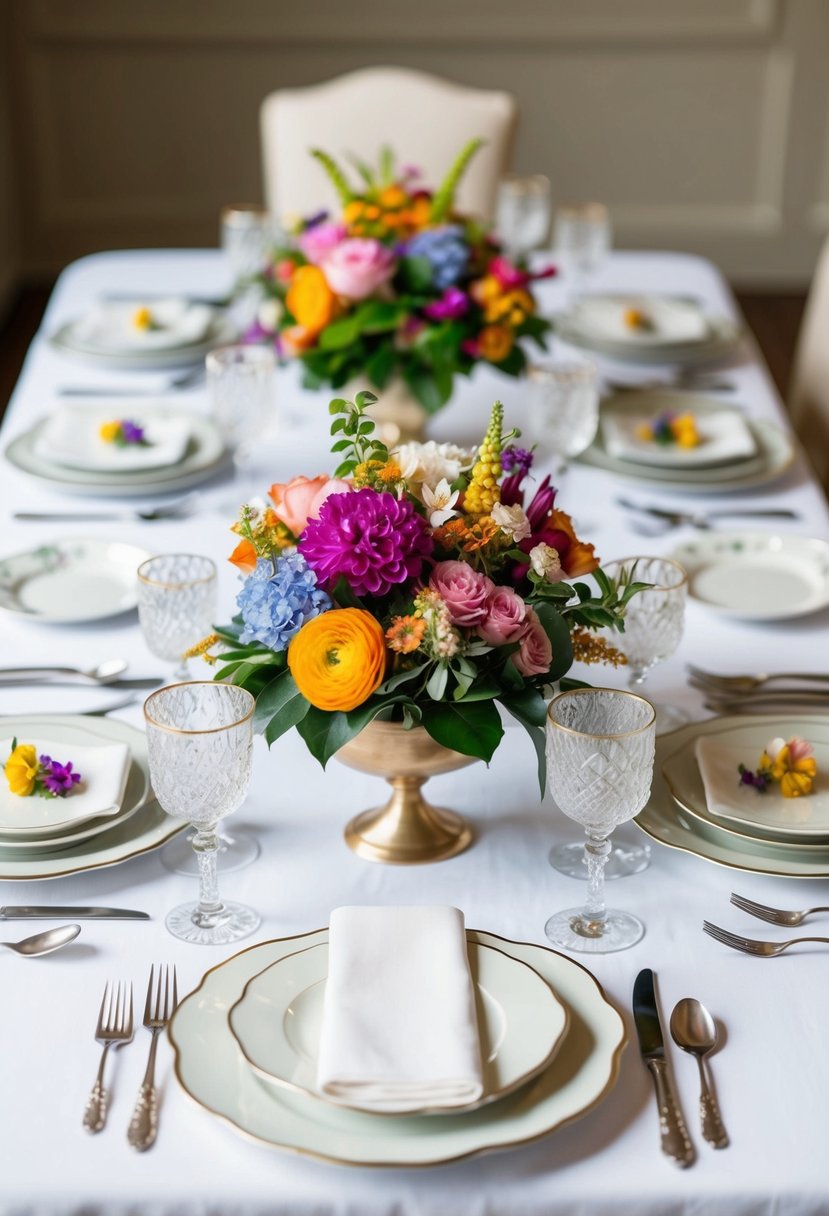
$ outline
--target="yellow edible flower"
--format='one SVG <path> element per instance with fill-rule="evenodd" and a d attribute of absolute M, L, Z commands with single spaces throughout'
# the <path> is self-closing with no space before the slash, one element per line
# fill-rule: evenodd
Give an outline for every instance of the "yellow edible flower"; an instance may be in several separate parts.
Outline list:
<path fill-rule="evenodd" d="M 5 773 L 11 793 L 20 796 L 27 796 L 32 794 L 34 788 L 39 766 L 36 748 L 30 744 L 20 744 L 15 747 L 5 765 Z"/>
<path fill-rule="evenodd" d="M 768 772 L 773 780 L 779 782 L 784 797 L 791 798 L 811 794 L 817 773 L 817 764 L 810 745 L 803 740 L 793 737 L 786 743 L 778 739 L 774 740 L 768 745 L 761 758 L 759 766 L 761 772 Z"/>
<path fill-rule="evenodd" d="M 135 312 L 132 319 L 134 327 L 140 330 L 148 330 L 152 328 L 153 324 L 153 317 L 150 309 L 145 306 L 141 306 Z"/>
<path fill-rule="evenodd" d="M 118 421 L 110 421 L 102 424 L 99 428 L 99 436 L 105 442 L 110 443 L 115 442 L 121 430 L 121 423 Z"/>

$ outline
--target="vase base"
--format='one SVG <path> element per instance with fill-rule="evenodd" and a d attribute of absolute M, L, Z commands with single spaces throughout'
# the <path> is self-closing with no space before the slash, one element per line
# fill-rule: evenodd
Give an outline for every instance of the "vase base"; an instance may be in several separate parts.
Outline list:
<path fill-rule="evenodd" d="M 350 849 L 363 859 L 388 864 L 410 865 L 434 863 L 454 857 L 468 848 L 474 839 L 474 833 L 470 824 L 456 813 L 421 801 L 417 816 L 407 816 L 404 823 L 386 806 L 365 811 L 355 817 L 345 827 L 344 838 Z"/>

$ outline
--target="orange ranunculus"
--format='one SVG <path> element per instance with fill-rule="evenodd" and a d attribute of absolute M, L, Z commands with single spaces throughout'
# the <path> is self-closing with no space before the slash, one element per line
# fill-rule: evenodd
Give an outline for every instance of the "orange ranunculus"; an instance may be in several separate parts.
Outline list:
<path fill-rule="evenodd" d="M 504 360 L 512 350 L 514 343 L 513 335 L 507 327 L 500 325 L 486 325 L 479 334 L 477 339 L 478 347 L 481 357 L 492 363 L 498 363 Z"/>
<path fill-rule="evenodd" d="M 595 549 L 593 545 L 579 540 L 575 532 L 571 517 L 564 511 L 553 509 L 545 525 L 545 531 L 552 529 L 562 532 L 571 540 L 564 553 L 560 553 L 563 569 L 569 578 L 582 576 L 595 570 L 601 564 L 595 554 Z"/>
<path fill-rule="evenodd" d="M 314 478 L 300 476 L 294 477 L 289 483 L 274 483 L 269 490 L 269 495 L 274 504 L 274 515 L 297 537 L 303 532 L 309 519 L 316 518 L 322 504 L 330 493 L 346 493 L 352 488 L 349 482 L 321 474 Z"/>
<path fill-rule="evenodd" d="M 486 303 L 484 310 L 485 320 L 489 322 L 503 321 L 510 326 L 516 327 L 524 321 L 528 315 L 532 314 L 535 306 L 532 296 L 525 289 L 514 289 L 499 297 L 495 297 Z"/>
<path fill-rule="evenodd" d="M 378 199 L 380 206 L 385 209 L 394 210 L 401 208 L 407 202 L 407 196 L 405 191 L 397 184 L 393 184 L 384 188 L 379 194 Z"/>
<path fill-rule="evenodd" d="M 286 298 L 286 306 L 297 322 L 307 334 L 316 335 L 329 324 L 335 315 L 337 307 L 337 300 L 322 270 L 317 265 L 306 265 L 298 268 L 293 276 Z"/>
<path fill-rule="evenodd" d="M 230 556 L 228 560 L 233 564 L 244 574 L 250 574 L 255 570 L 257 563 L 257 555 L 255 547 L 250 540 L 243 538 L 238 544 Z"/>
<path fill-rule="evenodd" d="M 503 289 L 499 280 L 493 275 L 487 275 L 482 278 L 471 283 L 469 288 L 469 292 L 475 302 L 483 307 L 503 295 Z"/>
<path fill-rule="evenodd" d="M 385 635 L 381 623 L 365 609 L 346 608 L 331 610 L 307 622 L 289 644 L 287 659 L 289 669 L 301 694 L 316 708 L 327 711 L 349 711 L 364 703 L 376 690 L 384 679 L 386 659 Z"/>

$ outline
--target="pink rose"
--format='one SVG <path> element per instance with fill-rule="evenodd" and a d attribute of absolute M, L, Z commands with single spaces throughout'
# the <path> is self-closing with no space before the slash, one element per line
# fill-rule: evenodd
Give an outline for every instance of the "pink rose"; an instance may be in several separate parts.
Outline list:
<path fill-rule="evenodd" d="M 298 242 L 299 247 L 308 261 L 314 264 L 320 264 L 327 256 L 347 236 L 347 228 L 342 224 L 331 222 L 322 222 L 310 228 L 299 237 Z"/>
<path fill-rule="evenodd" d="M 361 300 L 371 295 L 390 280 L 396 268 L 396 261 L 393 252 L 374 239 L 351 238 L 342 241 L 329 252 L 321 263 L 321 267 L 333 292 L 353 300 Z"/>
<path fill-rule="evenodd" d="M 533 609 L 527 608 L 524 632 L 519 638 L 519 650 L 511 656 L 515 666 L 520 673 L 527 677 L 548 674 L 553 658 L 551 643 L 536 614 Z"/>
<path fill-rule="evenodd" d="M 322 504 L 330 494 L 347 492 L 351 490 L 351 484 L 340 479 L 332 479 L 323 474 L 313 478 L 299 476 L 294 478 L 288 483 L 275 483 L 270 487 L 269 495 L 273 502 L 275 515 L 295 536 L 299 536 L 304 530 L 309 519 L 316 518 Z"/>
<path fill-rule="evenodd" d="M 466 563 L 459 561 L 446 561 L 435 564 L 428 584 L 445 602 L 453 624 L 464 626 L 478 626 L 487 616 L 487 599 L 496 586 L 488 577 L 476 571 Z"/>
<path fill-rule="evenodd" d="M 527 616 L 527 607 L 523 599 L 512 589 L 502 586 L 496 586 L 487 599 L 487 616 L 478 626 L 478 633 L 484 641 L 493 646 L 499 646 L 515 641 L 524 629 Z"/>

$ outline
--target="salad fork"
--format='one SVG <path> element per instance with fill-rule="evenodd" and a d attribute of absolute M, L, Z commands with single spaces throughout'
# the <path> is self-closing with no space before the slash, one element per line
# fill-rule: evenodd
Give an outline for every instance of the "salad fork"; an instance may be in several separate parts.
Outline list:
<path fill-rule="evenodd" d="M 798 927 L 810 915 L 822 912 L 829 912 L 829 906 L 818 906 L 798 911 L 782 910 L 758 903 L 736 893 L 731 893 L 731 900 L 732 904 L 752 915 L 767 922 L 787 927 Z"/>
<path fill-rule="evenodd" d="M 133 986 L 119 983 L 114 986 L 106 983 L 95 1033 L 96 1040 L 103 1048 L 97 1076 L 86 1105 L 83 1121 L 84 1128 L 93 1134 L 101 1131 L 105 1126 L 109 1095 L 104 1085 L 105 1063 L 111 1045 L 123 1046 L 133 1039 Z"/>
<path fill-rule="evenodd" d="M 154 966 L 151 967 L 142 1025 L 150 1031 L 152 1038 L 146 1069 L 127 1134 L 128 1143 L 138 1151 L 145 1151 L 153 1145 L 157 1136 L 158 1120 L 158 1100 L 154 1081 L 155 1061 L 158 1038 L 161 1031 L 165 1029 L 177 1005 L 177 988 L 175 967 L 172 968 L 172 992 L 171 987 L 171 967 L 160 968 L 154 992 Z"/>
<path fill-rule="evenodd" d="M 726 676 L 706 671 L 692 664 L 686 664 L 686 670 L 699 686 L 707 686 L 713 691 L 737 694 L 751 692 L 775 681 L 788 680 L 829 683 L 829 674 L 812 673 L 782 673 Z"/>
<path fill-rule="evenodd" d="M 779 942 L 766 941 L 742 937 L 704 920 L 703 925 L 704 931 L 716 940 L 728 946 L 748 954 L 763 957 L 775 957 L 790 947 L 802 943 L 814 943 L 829 944 L 829 938 L 823 937 L 802 937 Z"/>

